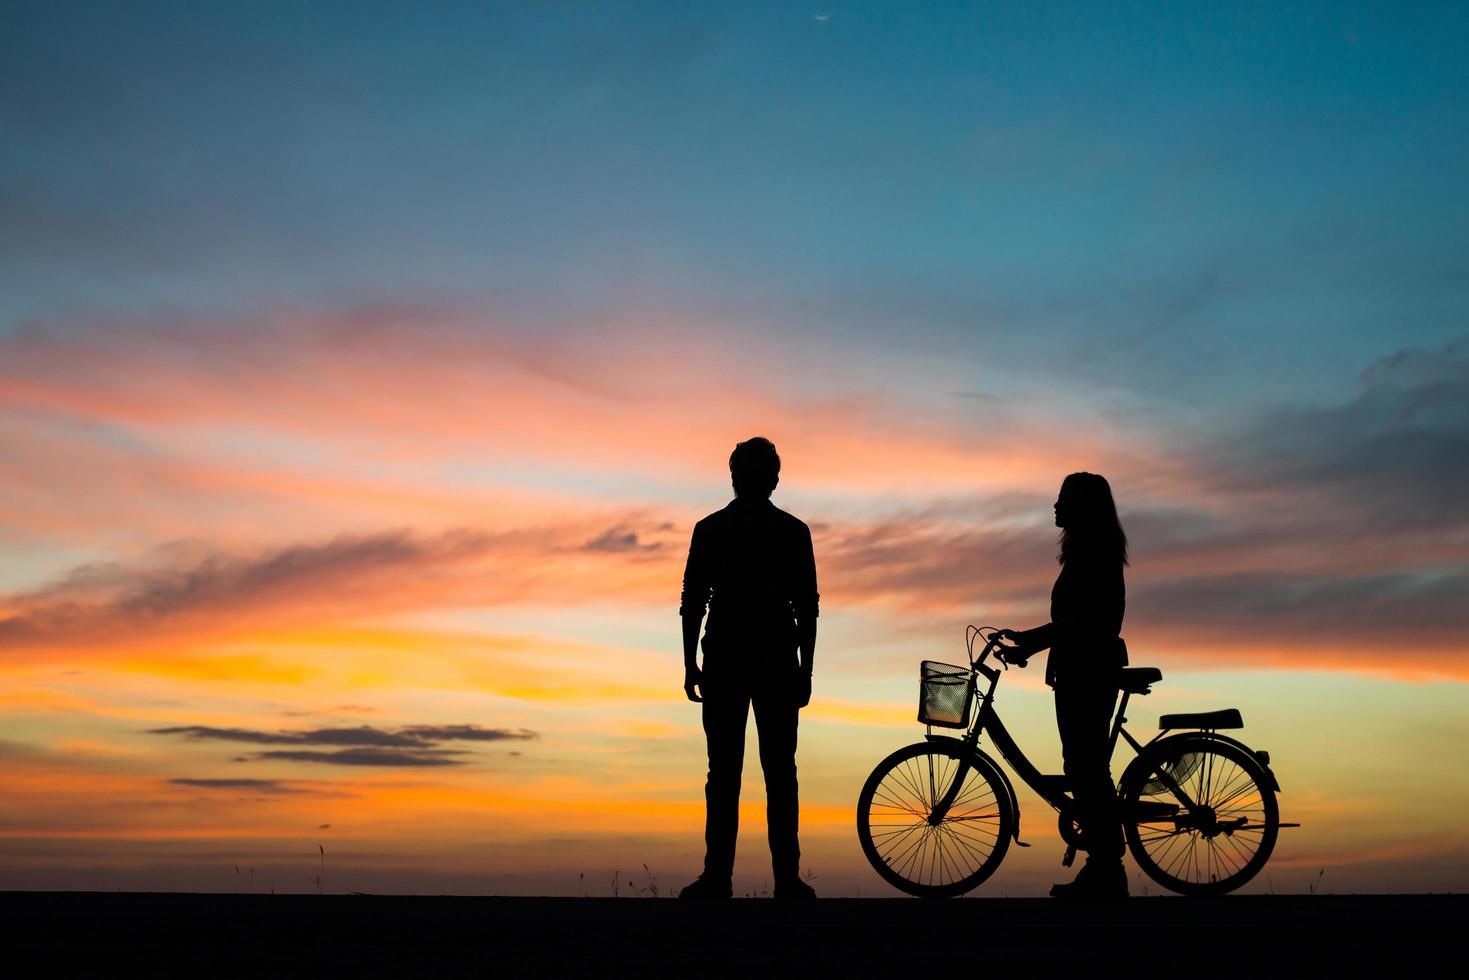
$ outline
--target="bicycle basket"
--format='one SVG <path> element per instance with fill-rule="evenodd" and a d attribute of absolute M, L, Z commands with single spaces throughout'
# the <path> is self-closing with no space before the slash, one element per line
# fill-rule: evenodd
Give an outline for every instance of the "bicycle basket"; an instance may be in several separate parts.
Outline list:
<path fill-rule="evenodd" d="M 921 667 L 920 702 L 917 721 L 928 725 L 947 728 L 967 728 L 974 699 L 975 682 L 973 673 L 970 668 L 923 660 Z"/>

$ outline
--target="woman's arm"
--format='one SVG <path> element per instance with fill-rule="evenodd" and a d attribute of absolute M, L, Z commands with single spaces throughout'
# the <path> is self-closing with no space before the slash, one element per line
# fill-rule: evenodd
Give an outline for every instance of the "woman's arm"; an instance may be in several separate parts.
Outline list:
<path fill-rule="evenodd" d="M 1057 630 L 1057 625 L 1054 621 L 1029 630 L 1019 631 L 1008 630 L 1002 631 L 1002 635 L 1007 635 L 1016 646 L 1017 652 L 1022 656 L 1027 657 L 1052 647 Z"/>
<path fill-rule="evenodd" d="M 1055 597 L 1052 606 L 1053 620 L 1039 627 L 1022 631 L 1006 630 L 1000 634 L 1016 644 L 1016 651 L 1019 656 L 1026 657 L 1060 644 L 1070 645 L 1099 637 L 1115 637 L 1120 633 L 1124 600 L 1124 586 L 1121 566 L 1078 564 L 1071 569 L 1071 579 Z"/>

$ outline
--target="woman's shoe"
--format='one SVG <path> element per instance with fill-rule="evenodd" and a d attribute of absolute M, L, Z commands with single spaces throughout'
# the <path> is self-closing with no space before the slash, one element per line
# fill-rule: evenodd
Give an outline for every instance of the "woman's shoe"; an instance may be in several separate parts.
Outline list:
<path fill-rule="evenodd" d="M 1084 865 L 1072 882 L 1053 885 L 1050 891 L 1052 897 L 1067 899 L 1085 899 L 1104 900 L 1129 898 L 1126 871 L 1121 863 L 1102 865 L 1090 863 Z"/>

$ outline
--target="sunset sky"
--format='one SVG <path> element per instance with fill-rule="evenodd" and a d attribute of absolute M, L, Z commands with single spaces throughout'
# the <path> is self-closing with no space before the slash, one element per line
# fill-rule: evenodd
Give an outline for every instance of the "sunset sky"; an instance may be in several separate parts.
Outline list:
<path fill-rule="evenodd" d="M 1135 664 L 1160 666 L 1166 678 L 1129 710 L 1131 731 L 1150 738 L 1160 713 L 1240 707 L 1249 744 L 1271 751 L 1288 829 L 1252 891 L 1464 891 L 1469 875 L 1469 373 L 1469 8 L 1431 4 L 860 4 L 5 3 L 0 22 L 0 888 L 610 894 L 680 887 L 702 863 L 704 747 L 697 707 L 684 700 L 676 608 L 692 524 L 730 499 L 727 457 L 737 440 L 767 435 L 785 461 L 775 502 L 812 526 L 822 601 L 814 696 L 799 728 L 804 860 L 821 895 L 896 895 L 865 863 L 855 838 L 855 797 L 877 760 L 923 734 L 914 720 L 919 660 L 963 661 L 964 625 L 1039 625 L 1057 568 L 1051 501 L 1069 471 L 1107 475 L 1133 546 L 1124 632 Z M 1032 895 L 1065 878 L 1053 812 L 1022 789 L 1022 838 L 980 894 Z M 1050 694 L 1036 668 L 1006 673 L 998 708 L 1042 770 L 1061 769 Z M 736 889 L 757 892 L 770 882 L 752 725 Z"/>

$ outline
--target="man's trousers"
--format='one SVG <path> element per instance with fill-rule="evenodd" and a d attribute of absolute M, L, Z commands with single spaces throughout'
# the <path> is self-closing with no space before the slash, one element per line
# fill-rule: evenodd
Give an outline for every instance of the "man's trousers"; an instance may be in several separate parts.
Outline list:
<path fill-rule="evenodd" d="M 727 881 L 733 870 L 739 819 L 739 803 L 748 713 L 753 705 L 767 800 L 767 830 L 775 882 L 791 881 L 799 878 L 798 811 L 798 786 L 795 760 L 798 718 L 796 695 L 799 668 L 793 658 L 756 658 L 730 663 L 748 650 L 719 651 L 713 658 L 707 654 L 707 644 L 701 689 L 703 696 L 702 714 L 709 762 L 706 790 L 706 840 L 705 877 Z"/>

